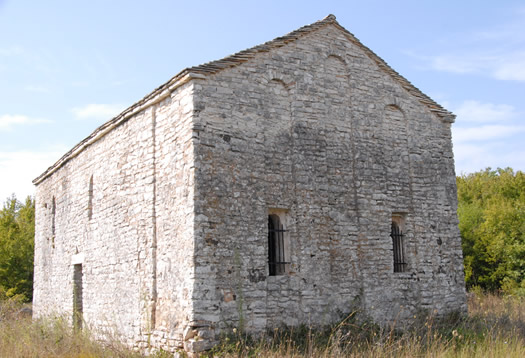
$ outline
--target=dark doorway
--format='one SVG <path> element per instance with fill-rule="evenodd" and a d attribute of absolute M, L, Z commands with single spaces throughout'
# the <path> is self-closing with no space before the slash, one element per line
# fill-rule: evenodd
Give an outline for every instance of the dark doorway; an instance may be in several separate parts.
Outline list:
<path fill-rule="evenodd" d="M 82 329 L 83 317 L 83 282 L 82 264 L 74 264 L 73 289 L 73 325 L 74 329 L 78 330 Z"/>

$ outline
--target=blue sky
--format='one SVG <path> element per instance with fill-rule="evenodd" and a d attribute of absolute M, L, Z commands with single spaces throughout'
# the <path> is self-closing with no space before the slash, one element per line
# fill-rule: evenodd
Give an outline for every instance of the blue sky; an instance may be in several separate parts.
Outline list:
<path fill-rule="evenodd" d="M 0 0 L 0 201 L 14 192 L 20 199 L 35 192 L 31 181 L 97 127 L 169 79 L 183 68 L 214 60 L 278 37 L 333 13 L 340 23 L 417 87 L 458 116 L 453 128 L 456 173 L 469 173 L 489 167 L 512 167 L 517 170 L 525 169 L 525 1 L 402 1 L 305 1 L 162 1 L 158 0 L 52 1 Z"/>

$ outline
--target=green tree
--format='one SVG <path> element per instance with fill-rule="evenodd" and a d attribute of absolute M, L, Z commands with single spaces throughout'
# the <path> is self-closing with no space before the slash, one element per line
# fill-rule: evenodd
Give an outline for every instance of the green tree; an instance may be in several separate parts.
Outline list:
<path fill-rule="evenodd" d="M 525 174 L 520 171 L 515 172 L 510 168 L 493 170 L 489 169 L 457 178 L 458 192 L 458 212 L 464 257 L 466 282 L 468 287 L 477 286 L 491 291 L 503 290 L 509 293 L 518 293 L 525 294 Z"/>
<path fill-rule="evenodd" d="M 34 201 L 31 197 L 27 197 L 24 203 L 20 203 L 14 195 L 6 200 L 3 207 L 0 211 L 0 291 L 4 291 L 6 296 L 11 297 L 17 296 L 23 300 L 28 301 L 32 300 L 33 276 L 34 238 Z"/>

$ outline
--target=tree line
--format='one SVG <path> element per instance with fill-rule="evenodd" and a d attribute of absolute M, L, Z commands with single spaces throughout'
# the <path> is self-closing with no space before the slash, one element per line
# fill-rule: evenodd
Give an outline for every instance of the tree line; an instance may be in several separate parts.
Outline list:
<path fill-rule="evenodd" d="M 493 170 L 489 168 L 483 171 L 457 177 L 459 226 L 462 239 L 466 283 L 468 288 L 477 287 L 489 291 L 502 291 L 506 293 L 525 296 L 525 174 L 520 171 L 515 172 L 510 168 Z"/>
<path fill-rule="evenodd" d="M 25 201 L 21 202 L 13 195 L 5 201 L 3 207 L 0 211 L 0 298 L 5 297 L 14 297 L 24 301 L 32 301 L 33 279 L 34 235 L 35 203 L 31 197 L 27 197 Z"/>
<path fill-rule="evenodd" d="M 492 292 L 500 291 L 525 296 L 525 174 L 520 171 L 515 172 L 510 168 L 493 170 L 489 168 L 482 171 L 457 177 L 459 226 L 461 235 L 464 260 L 466 286 L 471 289 L 475 287 Z M 0 297 L 16 297 L 25 301 L 31 301 L 33 284 L 34 234 L 35 201 L 29 196 L 21 203 L 14 195 L 5 201 L 0 214 Z"/>

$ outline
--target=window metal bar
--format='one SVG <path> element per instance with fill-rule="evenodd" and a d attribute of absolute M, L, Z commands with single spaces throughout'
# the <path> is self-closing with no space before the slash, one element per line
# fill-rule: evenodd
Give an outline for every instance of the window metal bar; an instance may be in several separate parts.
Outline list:
<path fill-rule="evenodd" d="M 277 265 L 279 274 L 283 274 L 284 272 L 284 264 L 282 263 L 284 260 L 284 234 L 283 225 L 281 224 L 279 228 L 279 232 L 277 234 L 278 240 L 277 240 L 279 248 L 279 256 L 277 259 L 278 263 L 279 261 L 278 267 Z"/>
<path fill-rule="evenodd" d="M 268 256 L 269 272 L 270 276 L 281 275 L 286 272 L 285 267 L 290 263 L 285 261 L 284 233 L 287 231 L 280 222 L 274 223 L 271 217 L 269 217 L 268 226 Z"/>
<path fill-rule="evenodd" d="M 394 269 L 394 272 L 405 272 L 407 265 L 405 261 L 405 256 L 403 244 L 403 238 L 404 236 L 399 227 L 396 223 L 392 223 L 391 231 L 391 235 L 393 242 Z"/>

